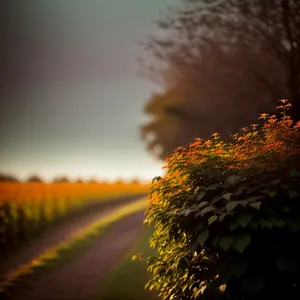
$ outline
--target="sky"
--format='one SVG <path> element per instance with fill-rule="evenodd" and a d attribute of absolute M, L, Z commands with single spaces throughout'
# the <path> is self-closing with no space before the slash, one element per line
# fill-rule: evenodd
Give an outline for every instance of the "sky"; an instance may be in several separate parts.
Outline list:
<path fill-rule="evenodd" d="M 143 108 L 152 93 L 160 89 L 150 81 L 140 78 L 135 57 L 142 55 L 142 47 L 137 43 L 148 35 L 158 33 L 158 28 L 151 22 L 160 18 L 160 13 L 165 11 L 168 5 L 176 5 L 179 1 L 171 0 L 10 0 L 9 29 L 8 48 L 10 52 L 6 64 L 6 83 L 1 86 L 0 135 L 0 172 L 12 174 L 24 179 L 33 174 L 41 175 L 46 181 L 63 174 L 72 179 L 79 177 L 86 179 L 93 178 L 109 180 L 138 178 L 148 180 L 161 174 L 162 162 L 157 160 L 147 152 L 145 143 L 139 139 L 139 127 L 149 119 L 143 112 Z"/>

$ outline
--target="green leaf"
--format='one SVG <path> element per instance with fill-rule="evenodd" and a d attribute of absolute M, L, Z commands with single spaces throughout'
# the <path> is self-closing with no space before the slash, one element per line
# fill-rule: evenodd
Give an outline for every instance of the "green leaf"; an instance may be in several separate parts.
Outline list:
<path fill-rule="evenodd" d="M 200 201 L 205 195 L 205 191 L 200 191 L 197 196 L 196 199 L 196 201 Z"/>
<path fill-rule="evenodd" d="M 259 202 L 250 203 L 250 206 L 258 210 L 260 209 L 261 205 L 261 201 L 257 201 Z"/>
<path fill-rule="evenodd" d="M 272 199 L 277 193 L 277 191 L 269 191 L 268 194 Z"/>
<path fill-rule="evenodd" d="M 211 203 L 212 204 L 213 204 L 223 199 L 223 196 L 221 195 L 216 195 L 218 196 L 214 197 Z"/>
<path fill-rule="evenodd" d="M 265 196 L 260 195 L 258 196 L 252 196 L 245 199 L 240 200 L 240 202 L 243 201 L 247 201 L 245 202 L 250 203 L 255 202 L 263 198 L 265 198 Z"/>
<path fill-rule="evenodd" d="M 214 184 L 209 185 L 206 189 L 206 191 L 213 190 L 217 190 L 220 186 L 221 185 L 216 183 Z"/>
<path fill-rule="evenodd" d="M 190 209 L 185 209 L 183 213 L 184 216 L 188 216 L 190 214 L 192 210 Z"/>
<path fill-rule="evenodd" d="M 237 218 L 237 223 L 244 228 L 247 226 L 250 221 L 252 217 L 250 214 L 241 214 L 243 215 L 239 215 Z"/>
<path fill-rule="evenodd" d="M 236 250 L 241 253 L 243 253 L 246 248 L 247 248 L 250 243 L 251 239 L 251 236 L 248 234 L 243 234 L 243 235 L 235 237 L 234 240 L 233 246 L 232 247 Z"/>
<path fill-rule="evenodd" d="M 201 232 L 198 237 L 197 240 L 198 244 L 202 247 L 204 247 L 205 242 L 209 236 L 209 231 L 207 228 L 202 231 Z"/>
<path fill-rule="evenodd" d="M 300 172 L 298 170 L 294 169 L 290 172 L 290 176 L 293 178 L 300 177 Z"/>
<path fill-rule="evenodd" d="M 285 222 L 279 219 L 274 218 L 273 220 L 272 218 L 272 223 L 273 223 L 275 227 L 281 228 L 285 226 L 286 224 Z"/>
<path fill-rule="evenodd" d="M 204 201 L 202 202 L 198 205 L 196 206 L 199 208 L 201 208 L 207 205 L 209 205 L 209 203 L 210 202 Z"/>
<path fill-rule="evenodd" d="M 230 231 L 231 231 L 235 230 L 238 226 L 238 223 L 234 221 L 233 221 L 231 222 L 230 223 L 229 227 Z"/>
<path fill-rule="evenodd" d="M 229 201 L 231 197 L 233 194 L 234 193 L 227 193 L 223 195 L 223 198 Z"/>
<path fill-rule="evenodd" d="M 231 267 L 231 272 L 238 278 L 244 274 L 247 269 L 249 265 L 248 262 L 242 261 L 236 261 L 238 262 L 234 262 Z"/>
<path fill-rule="evenodd" d="M 265 219 L 261 219 L 260 218 L 259 223 L 262 228 L 266 228 L 271 229 L 273 227 L 273 223 L 269 220 Z"/>
<path fill-rule="evenodd" d="M 289 190 L 288 192 L 289 196 L 289 199 L 295 198 L 295 197 L 299 196 L 299 192 L 298 194 L 297 192 L 293 190 Z"/>
<path fill-rule="evenodd" d="M 230 247 L 233 244 L 234 240 L 232 235 L 228 235 L 224 237 L 223 237 L 219 240 L 219 244 L 221 248 L 225 251 L 227 251 Z"/>
<path fill-rule="evenodd" d="M 252 228 L 253 229 L 257 229 L 258 227 L 258 222 L 253 220 L 251 221 L 250 222 L 248 227 Z"/>
<path fill-rule="evenodd" d="M 229 212 L 233 210 L 239 203 L 236 201 L 230 201 L 232 202 L 228 202 L 226 205 L 227 212 Z"/>
<path fill-rule="evenodd" d="M 215 215 L 211 216 L 208 220 L 208 225 L 210 225 L 218 219 L 218 216 Z"/>
<path fill-rule="evenodd" d="M 211 212 L 216 210 L 215 207 L 211 206 L 210 206 L 208 207 L 207 207 L 203 209 L 200 211 L 200 215 L 203 217 L 206 213 Z"/>

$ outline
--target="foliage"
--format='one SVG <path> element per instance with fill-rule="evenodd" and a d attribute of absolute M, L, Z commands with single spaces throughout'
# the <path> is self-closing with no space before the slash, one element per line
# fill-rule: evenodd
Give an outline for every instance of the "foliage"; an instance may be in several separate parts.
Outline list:
<path fill-rule="evenodd" d="M 26 183 L 0 182 L 0 253 L 8 250 L 20 241 L 25 241 L 34 234 L 44 229 L 47 225 L 81 210 L 85 208 L 91 207 L 132 195 L 138 195 L 148 191 L 149 186 L 140 184 L 122 184 L 124 185 L 112 184 L 82 183 L 64 183 L 62 182 L 50 184 L 32 182 Z"/>
<path fill-rule="evenodd" d="M 152 279 L 147 283 L 148 288 L 157 290 L 164 299 L 299 299 L 300 295 L 300 138 L 300 121 L 293 125 L 292 119 L 286 113 L 291 105 L 285 100 L 281 100 L 282 104 L 276 108 L 281 111 L 282 117 L 278 118 L 274 115 L 261 114 L 262 124 L 251 124 L 252 129 L 242 128 L 240 133 L 233 135 L 234 143 L 223 143 L 216 132 L 207 142 L 197 138 L 194 143 L 177 149 L 166 161 L 167 174 L 164 178 L 154 178 L 149 196 L 150 201 L 145 222 L 155 226 L 155 231 L 150 240 L 150 245 L 158 250 L 158 256 L 148 258 L 148 269 L 152 274 Z"/>
<path fill-rule="evenodd" d="M 150 121 L 141 128 L 142 136 L 148 147 L 157 157 L 164 159 L 179 145 L 187 144 L 197 136 L 207 140 L 213 132 L 219 132 L 225 141 L 229 142 L 229 136 L 240 128 L 255 122 L 256 115 L 263 111 L 273 114 L 274 100 L 287 97 L 293 106 L 293 119 L 297 122 L 300 118 L 300 0 L 274 0 L 270 1 L 236 0 L 182 0 L 182 4 L 171 8 L 161 17 L 157 24 L 162 31 L 161 35 L 147 38 L 144 43 L 147 55 L 142 66 L 147 76 L 159 83 L 162 91 L 150 97 L 145 107 L 145 112 L 151 117 Z M 159 147 L 160 151 L 155 150 Z"/>

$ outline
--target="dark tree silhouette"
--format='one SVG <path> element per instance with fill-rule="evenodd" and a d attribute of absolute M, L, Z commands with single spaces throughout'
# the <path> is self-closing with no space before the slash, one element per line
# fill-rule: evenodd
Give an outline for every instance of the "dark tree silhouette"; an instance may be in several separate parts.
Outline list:
<path fill-rule="evenodd" d="M 1 173 L 0 176 L 0 182 L 19 182 L 19 179 L 12 175 L 6 174 Z"/>
<path fill-rule="evenodd" d="M 142 138 L 148 143 L 148 148 L 161 158 L 165 158 L 175 147 L 191 142 L 193 138 L 198 137 L 206 139 L 214 132 L 219 132 L 224 140 L 229 140 L 231 134 L 249 123 L 257 123 L 257 115 L 263 112 L 275 113 L 278 99 L 287 98 L 293 106 L 292 113 L 294 121 L 300 120 L 300 1 L 294 0 L 254 1 L 250 0 L 183 0 L 183 5 L 169 10 L 157 24 L 166 34 L 162 37 L 150 37 L 144 44 L 152 59 L 149 65 L 143 65 L 148 78 L 159 80 L 163 88 L 162 92 L 151 97 L 145 108 L 145 112 L 153 116 L 153 120 L 142 127 Z"/>
<path fill-rule="evenodd" d="M 62 177 L 58 177 L 54 178 L 53 183 L 67 183 L 71 181 L 65 176 L 60 176 Z"/>
<path fill-rule="evenodd" d="M 37 175 L 32 175 L 28 178 L 27 182 L 37 182 L 41 183 L 44 181 Z"/>

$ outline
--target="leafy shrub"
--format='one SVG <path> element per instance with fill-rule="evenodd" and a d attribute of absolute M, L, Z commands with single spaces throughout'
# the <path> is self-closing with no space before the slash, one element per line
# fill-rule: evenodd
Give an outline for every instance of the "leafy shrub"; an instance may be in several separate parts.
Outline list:
<path fill-rule="evenodd" d="M 217 133 L 213 134 L 211 139 L 205 142 L 200 139 L 189 145 L 177 148 L 175 152 L 167 158 L 165 167 L 167 171 L 164 178 L 157 177 L 153 181 L 149 195 L 150 204 L 147 210 L 146 223 L 155 225 L 155 231 L 150 240 L 150 246 L 157 249 L 159 256 L 147 258 L 148 269 L 152 274 L 152 279 L 146 284 L 149 289 L 156 289 L 162 299 L 300 299 L 300 293 L 300 121 L 295 125 L 286 111 L 292 106 L 285 100 L 280 100 L 283 104 L 277 107 L 283 117 L 279 118 L 263 113 L 259 118 L 263 123 L 251 125 L 252 129 L 246 128 L 241 129 L 241 133 L 233 135 L 234 143 L 223 143 Z"/>

